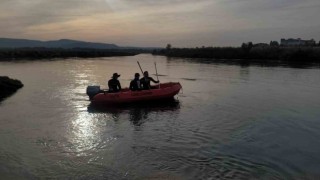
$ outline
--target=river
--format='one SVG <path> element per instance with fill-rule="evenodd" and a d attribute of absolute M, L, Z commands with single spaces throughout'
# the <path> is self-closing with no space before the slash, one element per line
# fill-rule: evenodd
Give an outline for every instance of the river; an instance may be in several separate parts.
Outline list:
<path fill-rule="evenodd" d="M 0 62 L 0 74 L 21 80 L 25 86 L 12 96 L 0 102 L 0 176 L 5 179 L 118 179 L 316 179 L 320 178 L 320 67 L 293 68 L 286 66 L 237 65 L 178 58 L 168 59 L 166 57 L 143 54 L 131 57 L 116 57 L 85 59 L 63 59 L 5 62 Z M 175 101 L 164 104 L 149 104 L 136 106 L 99 108 L 92 107 L 85 92 L 88 85 L 99 85 L 106 88 L 107 81 L 115 71 L 121 74 L 120 81 L 123 87 L 127 87 L 135 72 L 141 72 L 136 61 L 140 61 L 143 70 L 148 70 L 150 74 L 155 74 L 154 62 L 157 63 L 160 82 L 180 82 L 183 89 L 176 97 Z"/>

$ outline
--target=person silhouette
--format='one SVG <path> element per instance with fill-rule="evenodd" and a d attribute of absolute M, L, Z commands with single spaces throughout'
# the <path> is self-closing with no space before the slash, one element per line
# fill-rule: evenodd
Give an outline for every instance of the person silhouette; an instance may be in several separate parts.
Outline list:
<path fill-rule="evenodd" d="M 114 73 L 112 77 L 108 82 L 109 92 L 119 92 L 121 90 L 121 86 L 119 80 L 117 79 L 121 76 L 119 74 L 115 73 Z"/>
<path fill-rule="evenodd" d="M 130 87 L 129 85 L 130 90 L 134 91 L 141 90 L 141 86 L 140 79 L 139 80 L 140 75 L 139 73 L 135 73 L 135 75 L 134 79 L 130 82 Z"/>
<path fill-rule="evenodd" d="M 143 73 L 144 77 L 140 79 L 140 84 L 141 82 L 142 89 L 146 90 L 151 89 L 150 81 L 151 83 L 151 81 L 155 83 L 159 83 L 161 81 L 157 81 L 155 80 L 151 77 L 149 77 L 149 75 L 148 71 L 146 71 Z"/>

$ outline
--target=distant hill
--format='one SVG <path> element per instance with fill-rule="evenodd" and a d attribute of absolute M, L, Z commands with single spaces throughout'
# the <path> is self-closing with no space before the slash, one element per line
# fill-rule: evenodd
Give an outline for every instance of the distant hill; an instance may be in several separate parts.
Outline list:
<path fill-rule="evenodd" d="M 64 39 L 49 41 L 43 41 L 33 40 L 21 39 L 1 38 L 0 39 L 0 48 L 14 48 L 35 47 L 56 48 L 72 49 L 70 48 L 82 48 L 103 49 L 119 49 L 120 47 L 114 44 L 101 43 L 97 43 L 81 41 L 74 40 Z"/>

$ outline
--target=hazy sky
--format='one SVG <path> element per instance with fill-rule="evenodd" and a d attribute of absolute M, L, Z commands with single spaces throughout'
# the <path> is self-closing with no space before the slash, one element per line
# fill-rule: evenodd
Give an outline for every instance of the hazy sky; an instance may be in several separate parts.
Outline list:
<path fill-rule="evenodd" d="M 168 42 L 177 47 L 214 46 L 237 46 L 244 42 L 250 41 L 256 42 L 270 42 L 270 40 L 279 40 L 288 37 L 320 40 L 320 0 L 0 0 L 0 37 L 36 39 L 38 40 L 71 39 L 109 43 L 113 43 L 123 46 L 129 45 L 136 46 L 153 46 L 164 47 Z"/>

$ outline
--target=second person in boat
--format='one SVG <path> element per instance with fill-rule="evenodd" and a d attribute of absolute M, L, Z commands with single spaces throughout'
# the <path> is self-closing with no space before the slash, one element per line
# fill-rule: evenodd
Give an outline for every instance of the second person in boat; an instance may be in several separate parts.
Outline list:
<path fill-rule="evenodd" d="M 150 81 L 155 82 L 153 83 L 158 83 L 160 82 L 155 80 L 151 77 L 149 77 L 149 75 L 148 71 L 146 71 L 143 73 L 144 77 L 140 79 L 140 84 L 141 82 L 142 89 L 146 90 L 151 89 Z"/>
<path fill-rule="evenodd" d="M 135 73 L 135 75 L 134 79 L 130 82 L 130 87 L 129 85 L 130 90 L 135 91 L 141 90 L 141 86 L 140 79 L 139 80 L 140 75 L 139 73 Z"/>

